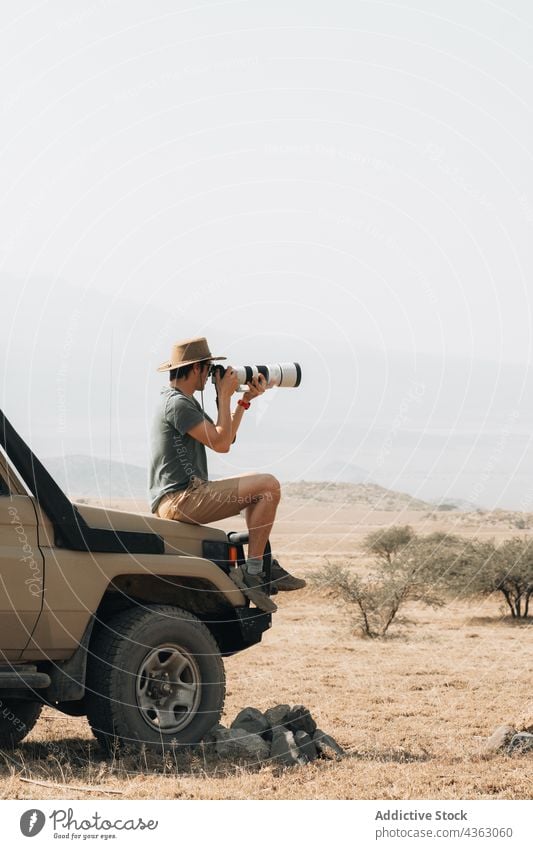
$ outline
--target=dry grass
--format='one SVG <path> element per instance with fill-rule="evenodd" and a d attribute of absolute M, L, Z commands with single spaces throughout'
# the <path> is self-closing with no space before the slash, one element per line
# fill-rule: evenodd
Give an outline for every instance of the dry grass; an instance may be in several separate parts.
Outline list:
<path fill-rule="evenodd" d="M 303 703 L 310 709 L 323 730 L 333 735 L 349 752 L 343 761 L 320 762 L 286 771 L 274 765 L 236 764 L 220 761 L 207 746 L 198 753 L 173 757 L 129 756 L 104 761 L 84 719 L 67 717 L 48 709 L 26 741 L 13 753 L 3 753 L 0 763 L 0 798 L 268 799 L 373 799 L 443 799 L 530 798 L 532 755 L 481 755 L 480 744 L 498 724 L 523 722 L 532 713 L 531 688 L 533 649 L 530 625 L 515 625 L 502 616 L 498 599 L 451 605 L 435 612 L 415 604 L 406 609 L 407 623 L 394 625 L 387 640 L 369 641 L 354 637 L 346 611 L 308 590 L 281 595 L 273 629 L 265 636 L 262 644 L 226 661 L 228 689 L 224 722 L 228 724 L 240 709 L 248 704 L 264 709 L 280 702 Z M 285 513 L 274 540 L 276 552 L 301 575 L 313 570 L 318 552 L 317 539 L 331 506 L 322 507 L 322 526 L 316 514 L 302 511 L 290 520 Z M 343 515 L 344 546 L 353 554 L 377 517 L 365 514 L 366 521 L 348 523 Z M 435 529 L 423 525 L 430 521 L 418 513 L 418 522 L 408 517 L 420 534 Z M 56 788 L 21 782 L 21 778 L 53 782 Z M 386 524 L 406 521 L 405 515 L 389 516 Z M 452 529 L 454 517 L 443 514 L 442 523 Z M 120 791 L 124 796 L 107 795 L 106 791 Z M 71 788 L 89 786 L 92 791 Z"/>

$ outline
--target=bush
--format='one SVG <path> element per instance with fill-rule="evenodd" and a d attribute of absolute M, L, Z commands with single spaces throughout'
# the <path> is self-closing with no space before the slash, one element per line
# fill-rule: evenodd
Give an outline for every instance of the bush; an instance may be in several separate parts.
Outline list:
<path fill-rule="evenodd" d="M 434 534 L 421 540 L 415 545 L 419 547 L 420 573 L 437 591 L 460 596 L 488 595 L 497 592 L 502 593 L 514 619 L 529 616 L 530 600 L 533 595 L 533 540 L 512 538 L 497 546 L 493 540 L 483 541 L 452 536 Z M 428 549 L 425 561 L 420 554 L 425 545 Z"/>
<path fill-rule="evenodd" d="M 365 538 L 364 543 L 366 550 L 376 555 L 379 560 L 384 561 L 390 566 L 393 560 L 399 553 L 404 548 L 415 538 L 415 533 L 409 525 L 404 526 L 396 526 L 383 530 L 374 532 L 370 534 Z"/>
<path fill-rule="evenodd" d="M 443 602 L 425 583 L 418 578 L 412 569 L 401 566 L 382 567 L 380 571 L 365 578 L 350 572 L 344 564 L 330 564 L 311 576 L 313 586 L 323 590 L 329 596 L 343 601 L 355 615 L 356 628 L 364 635 L 371 638 L 384 637 L 402 604 L 409 600 L 421 601 L 432 606 L 440 606 Z"/>
<path fill-rule="evenodd" d="M 404 557 L 408 558 L 416 569 L 420 579 L 433 587 L 436 591 L 448 597 L 469 596 L 479 591 L 477 576 L 482 573 L 494 555 L 494 543 L 468 539 L 455 535 L 438 532 L 422 537 L 416 538 L 404 553 Z"/>
<path fill-rule="evenodd" d="M 408 600 L 417 600 L 434 607 L 442 606 L 450 596 L 461 597 L 502 592 L 513 618 L 529 617 L 530 601 L 533 595 L 533 540 L 513 538 L 496 547 L 494 540 L 482 541 L 439 532 L 419 538 L 408 525 L 393 527 L 370 534 L 364 540 L 365 549 L 375 556 L 374 572 L 363 578 L 349 569 L 347 562 L 328 565 L 311 576 L 313 584 L 332 598 L 339 599 L 355 614 L 356 628 L 366 636 L 375 638 L 384 636 L 401 608 Z"/>
<path fill-rule="evenodd" d="M 498 547 L 491 541 L 492 555 L 485 562 L 485 568 L 478 569 L 470 581 L 471 591 L 489 595 L 494 592 L 502 592 L 513 618 L 525 618 L 529 616 L 530 600 L 533 595 L 533 540 L 515 537 L 504 542 Z"/>
<path fill-rule="evenodd" d="M 464 597 L 501 592 L 514 619 L 523 619 L 529 616 L 531 598 L 533 594 L 533 540 L 514 537 L 497 546 L 493 539 L 489 540 L 468 539 L 450 534 L 437 533 L 422 537 L 414 537 L 396 553 L 394 562 L 405 567 L 409 564 L 415 570 L 419 580 L 433 587 L 437 595 Z"/>

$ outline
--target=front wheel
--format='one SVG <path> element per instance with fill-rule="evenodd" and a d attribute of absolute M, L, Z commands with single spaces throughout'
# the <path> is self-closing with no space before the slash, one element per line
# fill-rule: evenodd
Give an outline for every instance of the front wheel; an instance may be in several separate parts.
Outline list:
<path fill-rule="evenodd" d="M 207 627 L 194 615 L 178 608 L 158 605 L 125 611 L 100 628 L 91 645 L 86 688 L 87 716 L 94 734 L 104 748 L 110 750 L 116 741 L 122 745 L 146 746 L 154 749 L 198 743 L 219 720 L 224 705 L 225 689 L 224 669 L 218 647 Z"/>

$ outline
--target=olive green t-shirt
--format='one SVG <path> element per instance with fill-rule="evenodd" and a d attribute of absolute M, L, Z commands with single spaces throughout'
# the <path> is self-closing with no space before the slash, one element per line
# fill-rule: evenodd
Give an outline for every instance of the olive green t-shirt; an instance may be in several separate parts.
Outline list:
<path fill-rule="evenodd" d="M 165 494 L 186 489 L 192 476 L 208 480 L 207 462 L 205 446 L 188 434 L 189 430 L 206 419 L 214 423 L 195 398 L 171 387 L 166 387 L 161 392 L 159 404 L 154 420 L 151 433 L 151 460 L 149 476 L 149 484 L 151 511 L 155 512 L 160 500 Z"/>

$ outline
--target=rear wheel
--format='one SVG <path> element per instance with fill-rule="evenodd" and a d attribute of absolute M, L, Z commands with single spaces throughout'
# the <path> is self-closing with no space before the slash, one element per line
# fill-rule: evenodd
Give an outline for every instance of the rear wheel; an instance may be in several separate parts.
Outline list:
<path fill-rule="evenodd" d="M 87 675 L 86 703 L 88 720 L 97 739 L 109 751 L 115 744 L 139 746 L 143 744 L 154 749 L 198 743 L 219 720 L 224 705 L 225 687 L 224 668 L 217 645 L 208 629 L 193 614 L 171 606 L 151 606 L 122 612 L 100 629 L 91 644 Z"/>
<path fill-rule="evenodd" d="M 42 702 L 28 701 L 20 699 L 2 699 L 0 693 L 0 749 L 13 748 L 27 736 L 37 722 L 42 709 Z"/>

